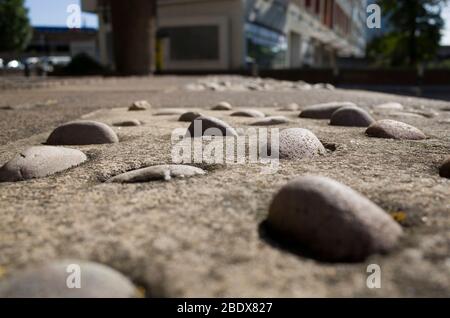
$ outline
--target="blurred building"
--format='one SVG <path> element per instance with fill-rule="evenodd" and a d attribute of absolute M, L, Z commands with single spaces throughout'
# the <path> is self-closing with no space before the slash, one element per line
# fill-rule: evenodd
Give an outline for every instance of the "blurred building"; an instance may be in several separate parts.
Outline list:
<path fill-rule="evenodd" d="M 33 27 L 33 37 L 26 49 L 26 54 L 36 56 L 70 56 L 72 57 L 80 53 L 85 53 L 96 59 L 97 57 L 97 30 L 90 28 L 71 29 L 64 27 Z"/>
<path fill-rule="evenodd" d="M 158 41 L 156 58 L 159 69 L 165 71 L 200 70 L 236 70 L 245 68 L 252 64 L 256 64 L 262 68 L 334 67 L 337 57 L 360 57 L 365 54 L 366 38 L 366 0 L 159 0 L 157 7 L 157 29 Z M 100 58 L 103 64 L 113 66 L 113 31 L 111 21 L 111 10 L 108 0 L 82 0 L 83 11 L 93 12 L 99 14 L 99 36 Z M 148 54 L 142 51 L 135 54 Z"/>
<path fill-rule="evenodd" d="M 97 29 L 87 28 L 71 29 L 64 27 L 59 27 L 35 26 L 33 29 L 32 38 L 23 52 L 18 52 L 14 51 L 8 52 L 2 52 L 2 60 L 7 61 L 14 60 L 25 61 L 30 58 L 35 61 L 44 58 L 50 58 L 55 60 L 68 61 L 74 56 L 81 53 L 85 53 L 93 58 L 98 60 L 99 56 L 99 52 L 97 43 L 98 39 Z"/>

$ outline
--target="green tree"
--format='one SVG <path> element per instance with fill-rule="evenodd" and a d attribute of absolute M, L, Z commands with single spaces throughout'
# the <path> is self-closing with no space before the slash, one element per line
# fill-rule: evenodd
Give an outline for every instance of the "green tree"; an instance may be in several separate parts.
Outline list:
<path fill-rule="evenodd" d="M 0 52 L 9 51 L 16 51 L 23 50 L 26 46 L 31 37 L 32 31 L 28 16 L 28 11 L 24 5 L 24 0 L 0 0 Z"/>
<path fill-rule="evenodd" d="M 435 56 L 441 39 L 441 31 L 445 25 L 441 15 L 443 7 L 448 0 L 378 0 L 377 2 L 380 6 L 383 14 L 387 20 L 384 27 L 388 29 L 383 35 L 372 40 L 368 47 L 368 56 L 373 59 L 379 64 L 394 66 L 400 66 L 405 65 L 412 66 L 432 60 Z"/>

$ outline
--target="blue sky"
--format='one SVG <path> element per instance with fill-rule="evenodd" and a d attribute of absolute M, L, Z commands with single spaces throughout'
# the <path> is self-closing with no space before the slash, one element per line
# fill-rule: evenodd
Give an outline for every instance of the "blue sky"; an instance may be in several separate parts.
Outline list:
<path fill-rule="evenodd" d="M 80 0 L 26 0 L 26 6 L 29 8 L 31 21 L 33 25 L 48 26 L 65 26 L 68 15 L 66 11 L 69 4 L 79 4 Z M 447 45 L 450 45 L 450 6 L 447 6 L 444 12 L 444 16 L 447 25 L 442 42 Z M 90 27 L 97 27 L 98 23 L 97 17 L 92 14 L 83 14 L 83 26 Z"/>
<path fill-rule="evenodd" d="M 32 25 L 39 26 L 66 26 L 66 21 L 68 17 L 67 8 L 70 4 L 80 4 L 80 0 L 25 0 L 25 6 L 29 9 L 29 13 Z M 82 20 L 83 26 L 88 27 L 98 27 L 98 21 L 96 15 L 90 14 L 83 14 Z"/>

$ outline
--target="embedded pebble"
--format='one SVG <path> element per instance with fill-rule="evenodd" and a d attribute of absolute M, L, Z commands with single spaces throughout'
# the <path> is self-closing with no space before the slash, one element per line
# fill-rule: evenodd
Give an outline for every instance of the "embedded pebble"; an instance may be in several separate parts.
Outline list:
<path fill-rule="evenodd" d="M 82 152 L 78 150 L 60 147 L 48 146 L 34 146 L 25 150 L 16 156 L 2 167 L 0 169 L 0 182 L 9 182 L 22 181 L 35 178 L 42 178 L 78 165 L 86 161 L 87 159 L 86 155 Z"/>
<path fill-rule="evenodd" d="M 246 109 L 238 111 L 237 111 L 231 114 L 230 116 L 237 117 L 247 117 L 258 118 L 262 118 L 266 116 L 265 114 L 259 111 L 250 109 Z"/>
<path fill-rule="evenodd" d="M 335 111 L 332 116 L 330 121 L 330 125 L 335 126 L 358 127 L 367 127 L 374 123 L 375 121 L 371 115 L 363 109 L 356 107 L 342 107 Z"/>
<path fill-rule="evenodd" d="M 292 103 L 280 109 L 280 111 L 297 111 L 301 108 L 300 107 L 299 105 L 295 103 Z"/>
<path fill-rule="evenodd" d="M 291 243 L 297 248 L 311 254 L 315 257 L 325 261 L 362 261 L 372 254 L 387 253 L 395 247 L 402 233 L 401 227 L 383 210 L 364 196 L 350 188 L 332 179 L 319 176 L 304 176 L 291 181 L 276 194 L 271 204 L 267 222 L 270 228 L 278 237 Z"/>
<path fill-rule="evenodd" d="M 180 115 L 186 112 L 186 110 L 180 109 L 163 109 L 153 114 L 153 116 L 165 116 Z"/>
<path fill-rule="evenodd" d="M 332 103 L 327 103 L 309 106 L 304 108 L 299 117 L 303 118 L 318 119 L 330 119 L 333 113 L 340 108 L 345 107 L 357 107 L 357 105 L 351 102 L 330 102 Z"/>
<path fill-rule="evenodd" d="M 419 118 L 417 119 L 421 119 L 425 118 L 421 115 L 415 113 L 403 112 L 391 112 L 390 114 L 389 112 L 389 117 L 393 117 L 397 118 L 400 117 L 405 117 L 414 119 Z"/>
<path fill-rule="evenodd" d="M 205 171 L 199 168 L 191 166 L 185 165 L 158 165 L 131 171 L 118 175 L 108 180 L 107 182 L 114 183 L 134 183 L 154 181 L 163 180 L 168 181 L 173 178 L 185 178 L 205 174 Z"/>
<path fill-rule="evenodd" d="M 152 107 L 146 100 L 142 100 L 140 101 L 136 101 L 130 106 L 128 110 L 131 111 L 144 111 Z"/>
<path fill-rule="evenodd" d="M 53 106 L 58 104 L 58 100 L 48 99 L 50 100 L 46 100 L 42 102 L 37 102 L 39 103 L 34 104 L 34 107 L 40 107 Z"/>
<path fill-rule="evenodd" d="M 113 126 L 124 127 L 126 127 L 139 126 L 143 124 L 138 120 L 134 119 L 133 120 L 129 120 L 118 122 L 113 123 Z"/>
<path fill-rule="evenodd" d="M 313 88 L 318 89 L 323 89 L 334 90 L 335 88 L 335 86 L 331 84 L 327 83 L 318 83 L 313 85 Z"/>
<path fill-rule="evenodd" d="M 415 127 L 398 121 L 386 119 L 387 120 L 381 120 L 374 123 L 366 130 L 366 134 L 371 137 L 382 138 L 394 139 L 409 140 L 421 140 L 426 139 L 426 135 L 421 131 Z"/>
<path fill-rule="evenodd" d="M 374 109 L 380 110 L 384 109 L 389 110 L 403 110 L 404 108 L 405 107 L 401 104 L 396 102 L 391 102 L 387 103 L 381 104 L 374 106 Z"/>
<path fill-rule="evenodd" d="M 106 124 L 94 121 L 82 120 L 67 123 L 60 126 L 53 131 L 48 138 L 46 143 L 50 145 L 79 145 L 102 144 L 115 143 L 119 142 L 119 139 L 115 132 Z"/>
<path fill-rule="evenodd" d="M 139 296 L 137 289 L 129 279 L 117 271 L 104 265 L 96 263 L 77 260 L 63 260 L 61 261 L 55 261 L 18 272 L 7 278 L 0 280 L 0 297 L 3 298 L 134 298 Z M 78 282 L 75 276 L 79 274 L 80 279 Z"/>
<path fill-rule="evenodd" d="M 450 179 L 450 156 L 441 166 L 439 172 L 441 177 L 448 178 Z"/>
<path fill-rule="evenodd" d="M 309 130 L 300 128 L 289 128 L 291 129 L 286 129 L 280 132 L 279 139 L 279 155 L 281 159 L 285 159 L 300 160 L 313 157 L 318 155 L 325 154 L 326 152 L 325 148 L 316 136 L 316 135 Z"/>
<path fill-rule="evenodd" d="M 225 122 L 219 119 L 212 117 L 203 115 L 193 120 L 187 131 L 186 137 L 216 136 L 238 136 L 238 135 L 235 129 Z"/>
<path fill-rule="evenodd" d="M 432 118 L 438 116 L 439 116 L 439 112 L 437 112 L 433 110 L 411 110 L 405 112 L 411 114 L 416 114 L 422 117 L 427 118 Z"/>
<path fill-rule="evenodd" d="M 267 117 L 251 124 L 253 126 L 266 126 L 284 124 L 290 122 L 288 121 L 290 120 L 283 116 L 274 116 L 270 117 Z"/>
<path fill-rule="evenodd" d="M 228 111 L 233 109 L 231 108 L 233 108 L 231 104 L 227 102 L 221 102 L 215 106 L 211 108 L 211 110 L 220 111 Z"/>
<path fill-rule="evenodd" d="M 201 116 L 201 114 L 197 112 L 187 112 L 183 114 L 182 114 L 178 120 L 178 121 L 185 122 L 191 122 L 197 118 Z"/>

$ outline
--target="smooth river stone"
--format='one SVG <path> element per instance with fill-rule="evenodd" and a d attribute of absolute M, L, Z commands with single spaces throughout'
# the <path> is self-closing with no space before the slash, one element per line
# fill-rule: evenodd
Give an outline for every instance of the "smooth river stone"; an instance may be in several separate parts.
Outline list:
<path fill-rule="evenodd" d="M 450 156 L 441 166 L 439 172 L 441 177 L 445 178 L 449 178 L 450 180 Z"/>
<path fill-rule="evenodd" d="M 275 116 L 271 117 L 267 117 L 251 124 L 253 126 L 263 126 L 278 125 L 288 123 L 289 121 L 286 117 L 282 116 Z"/>
<path fill-rule="evenodd" d="M 118 122 L 113 123 L 113 126 L 122 127 L 127 127 L 140 126 L 142 124 L 139 120 L 133 119 L 134 120 L 129 120 Z"/>
<path fill-rule="evenodd" d="M 83 120 L 66 123 L 60 126 L 53 131 L 48 138 L 46 143 L 50 145 L 79 145 L 102 144 L 107 144 L 120 142 L 116 133 L 107 125 L 100 122 Z"/>
<path fill-rule="evenodd" d="M 102 264 L 77 260 L 62 260 L 40 265 L 17 273 L 12 273 L 10 277 L 0 280 L 0 297 L 3 298 L 134 298 L 139 296 L 137 289 L 129 279 L 115 270 Z M 68 282 L 70 287 L 77 283 L 75 279 L 71 279 L 78 273 L 80 274 L 80 288 L 68 288 Z"/>
<path fill-rule="evenodd" d="M 315 157 L 315 156 L 325 154 L 326 150 L 316 135 L 309 130 L 300 128 L 290 128 L 281 131 L 279 137 L 279 155 L 281 159 L 300 160 Z"/>
<path fill-rule="evenodd" d="M 383 109 L 390 110 L 403 110 L 404 108 L 405 107 L 401 104 L 396 102 L 391 102 L 387 103 L 381 104 L 374 106 L 374 109 L 379 110 L 385 110 Z"/>
<path fill-rule="evenodd" d="M 231 104 L 227 102 L 221 102 L 215 106 L 211 108 L 211 110 L 218 111 L 228 111 L 233 109 L 231 108 L 233 108 Z"/>
<path fill-rule="evenodd" d="M 144 111 L 152 107 L 146 100 L 142 100 L 140 101 L 136 101 L 130 106 L 128 110 L 131 111 Z"/>
<path fill-rule="evenodd" d="M 42 178 L 78 165 L 86 161 L 87 159 L 86 155 L 82 152 L 78 150 L 60 147 L 48 146 L 35 146 L 25 150 L 16 156 L 2 167 L 0 169 L 0 182 L 7 182 L 22 181 L 35 178 Z"/>
<path fill-rule="evenodd" d="M 238 135 L 235 129 L 225 122 L 219 119 L 212 117 L 202 115 L 191 122 L 185 137 L 189 137 L 214 136 L 220 136 L 220 134 L 225 137 L 226 136 L 238 136 Z"/>
<path fill-rule="evenodd" d="M 191 122 L 197 118 L 201 116 L 201 114 L 197 112 L 187 112 L 183 114 L 182 114 L 178 120 L 178 121 L 185 122 Z"/>
<path fill-rule="evenodd" d="M 107 182 L 114 183 L 134 183 L 154 181 L 163 180 L 168 181 L 173 178 L 186 178 L 198 175 L 202 175 L 206 173 L 205 171 L 199 168 L 191 166 L 185 165 L 158 165 L 131 171 L 118 175 L 108 180 Z"/>
<path fill-rule="evenodd" d="M 280 111 L 297 111 L 301 108 L 300 107 L 299 105 L 295 103 L 292 103 L 286 106 L 281 108 Z"/>
<path fill-rule="evenodd" d="M 266 115 L 263 113 L 259 111 L 250 109 L 246 109 L 238 111 L 237 111 L 231 114 L 230 116 L 237 117 L 245 117 L 260 118 L 264 118 Z"/>
<path fill-rule="evenodd" d="M 381 120 L 374 123 L 366 130 L 366 134 L 371 137 L 382 138 L 394 139 L 407 140 L 421 140 L 426 139 L 426 135 L 421 131 L 415 127 L 398 121 L 392 120 Z"/>
<path fill-rule="evenodd" d="M 330 119 L 333 113 L 340 108 L 345 107 L 357 107 L 357 105 L 353 103 L 349 102 L 330 102 L 332 103 L 327 103 L 309 106 L 304 108 L 299 117 L 303 118 L 318 119 Z"/>
<path fill-rule="evenodd" d="M 186 110 L 180 109 L 163 109 L 153 114 L 153 116 L 165 116 L 180 115 L 186 112 Z"/>
<path fill-rule="evenodd" d="M 374 123 L 375 121 L 371 115 L 364 110 L 360 108 L 356 107 L 342 107 L 335 111 L 332 116 L 330 121 L 330 125 L 335 126 L 358 127 L 367 127 Z"/>
<path fill-rule="evenodd" d="M 298 250 L 302 250 L 323 261 L 341 261 L 345 262 L 362 261 L 372 254 L 387 253 L 395 247 L 402 232 L 401 227 L 383 210 L 364 196 L 350 188 L 332 179 L 318 176 L 304 176 L 291 181 L 276 194 L 271 204 L 267 223 L 276 236 L 287 242 L 294 244 Z"/>

